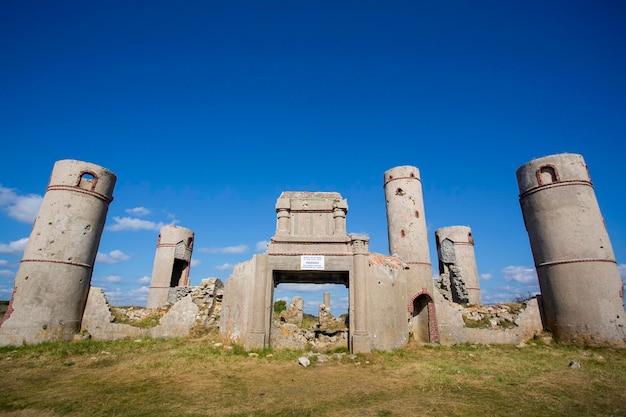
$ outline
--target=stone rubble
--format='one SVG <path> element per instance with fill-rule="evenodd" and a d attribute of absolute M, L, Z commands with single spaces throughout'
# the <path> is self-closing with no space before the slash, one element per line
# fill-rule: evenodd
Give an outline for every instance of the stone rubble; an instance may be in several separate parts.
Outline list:
<path fill-rule="evenodd" d="M 522 304 L 502 304 L 498 305 L 469 305 L 463 308 L 462 314 L 465 321 L 478 323 L 487 320 L 489 321 L 489 327 L 494 329 L 503 328 L 508 328 L 518 326 L 515 322 L 519 314 L 525 309 L 526 305 Z"/>

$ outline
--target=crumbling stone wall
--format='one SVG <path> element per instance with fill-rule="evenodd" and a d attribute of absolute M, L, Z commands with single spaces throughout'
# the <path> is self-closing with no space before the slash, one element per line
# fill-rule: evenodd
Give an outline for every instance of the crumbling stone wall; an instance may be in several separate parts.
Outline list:
<path fill-rule="evenodd" d="M 339 319 L 334 318 L 324 304 L 320 304 L 320 313 L 317 324 L 313 324 L 308 328 L 303 328 L 302 311 L 304 300 L 296 296 L 293 301 L 278 317 L 273 318 L 270 335 L 270 343 L 273 348 L 280 349 L 289 349 L 310 350 L 318 352 L 327 352 L 339 348 L 347 348 L 349 334 L 347 325 Z"/>
<path fill-rule="evenodd" d="M 460 270 L 454 263 L 447 264 L 447 272 L 440 274 L 437 284 L 437 288 L 447 300 L 460 304 L 464 304 L 469 303 L 469 298 L 466 286 Z"/>
<path fill-rule="evenodd" d="M 304 298 L 295 296 L 285 310 L 281 311 L 279 315 L 273 315 L 270 334 L 270 347 L 277 349 L 289 349 L 310 350 L 318 352 L 328 352 L 336 348 L 348 348 L 348 326 L 345 321 L 333 317 L 329 309 L 324 304 L 320 304 L 320 313 L 318 317 L 318 323 L 312 324 L 307 328 L 303 327 L 303 314 Z"/>
<path fill-rule="evenodd" d="M 130 337 L 152 337 L 156 338 L 169 337 L 182 337 L 189 336 L 194 328 L 207 329 L 216 328 L 221 310 L 221 303 L 223 292 L 223 283 L 217 278 L 202 280 L 201 286 L 195 287 L 188 287 L 184 290 L 180 290 L 181 298 L 171 305 L 158 309 L 166 311 L 156 327 L 148 328 L 140 328 L 130 324 L 116 323 L 102 288 L 91 287 L 83 316 L 81 332 L 82 337 L 90 337 L 97 340 L 115 340 Z M 130 313 L 139 319 L 145 314 L 134 308 Z"/>
<path fill-rule="evenodd" d="M 285 310 L 281 311 L 279 318 L 281 322 L 296 325 L 297 327 L 301 327 L 303 322 L 303 311 L 304 301 L 302 297 L 297 296 L 292 299 L 292 303 L 289 304 Z"/>
<path fill-rule="evenodd" d="M 527 301 L 524 308 L 517 314 L 513 315 L 501 306 L 493 306 L 475 307 L 467 309 L 459 304 L 448 301 L 438 292 L 434 292 L 439 327 L 440 343 L 445 345 L 465 343 L 482 344 L 519 344 L 538 335 L 542 334 L 543 329 L 538 301 L 534 298 Z M 481 320 L 486 317 L 491 321 L 491 326 L 487 328 L 476 328 L 468 327 L 464 320 L 464 315 L 468 320 L 476 319 Z M 502 321 L 510 321 L 509 325 L 502 325 Z"/>

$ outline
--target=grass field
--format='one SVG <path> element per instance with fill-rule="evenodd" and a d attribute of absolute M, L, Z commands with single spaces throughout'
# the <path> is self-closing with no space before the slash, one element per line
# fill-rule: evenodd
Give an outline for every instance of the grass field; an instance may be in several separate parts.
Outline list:
<path fill-rule="evenodd" d="M 265 351 L 245 352 L 241 347 L 220 345 L 214 335 L 197 338 L 158 340 L 147 339 L 104 342 L 90 340 L 19 347 L 0 347 L 0 368 L 3 374 L 0 389 L 0 415 L 16 417 L 35 416 L 107 416 L 474 416 L 626 416 L 626 350 L 561 346 L 530 343 L 526 347 L 507 346 L 432 346 L 410 345 L 396 352 L 352 355 L 345 352 L 310 357 L 311 365 L 304 368 L 297 360 L 306 353 L 294 351 Z M 579 368 L 570 366 L 571 361 L 580 364 Z"/>

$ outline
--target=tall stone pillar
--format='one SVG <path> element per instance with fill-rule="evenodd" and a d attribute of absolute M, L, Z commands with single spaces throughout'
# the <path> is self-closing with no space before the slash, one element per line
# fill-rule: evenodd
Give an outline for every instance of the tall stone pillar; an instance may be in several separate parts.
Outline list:
<path fill-rule="evenodd" d="M 150 287 L 146 307 L 149 308 L 157 308 L 167 304 L 170 289 L 179 286 L 189 286 L 189 280 L 190 266 L 193 247 L 194 233 L 192 230 L 178 226 L 165 226 L 160 229 L 154 261 Z"/>
<path fill-rule="evenodd" d="M 354 330 L 352 333 L 352 353 L 366 353 L 371 352 L 372 346 L 371 338 L 368 331 L 367 281 L 368 259 L 368 246 L 369 238 L 362 236 L 351 236 L 354 257 L 353 270 L 353 278 L 350 284 L 351 291 L 353 292 L 354 307 L 351 306 L 350 313 L 354 315 Z"/>
<path fill-rule="evenodd" d="M 432 294 L 433 289 L 432 272 L 428 244 L 428 234 L 426 225 L 422 187 L 419 171 L 415 166 L 399 166 L 384 172 L 384 187 L 388 228 L 389 250 L 391 255 L 397 255 L 410 266 L 409 274 L 410 280 L 407 290 L 406 301 L 410 300 L 415 293 L 424 287 Z"/>
<path fill-rule="evenodd" d="M 91 163 L 74 160 L 60 160 L 55 163 L 45 194 L 15 279 L 14 289 L 9 308 L 0 327 L 0 345 L 20 345 L 24 343 L 37 343 L 46 341 L 69 340 L 79 331 L 100 240 L 116 180 L 116 176 L 109 170 Z"/>
<path fill-rule="evenodd" d="M 479 281 L 474 249 L 474 242 L 470 228 L 466 226 L 451 226 L 437 229 L 435 233 L 439 258 L 439 270 L 440 274 L 449 274 L 452 281 L 454 275 L 458 273 L 464 284 L 466 290 L 469 303 L 478 305 L 482 304 Z M 450 241 L 449 249 L 445 244 Z M 450 269 L 456 269 L 452 272 Z"/>
<path fill-rule="evenodd" d="M 323 295 L 323 303 L 326 307 L 326 308 L 330 310 L 330 292 L 324 292 Z"/>
<path fill-rule="evenodd" d="M 249 316 L 250 330 L 244 343 L 245 350 L 256 349 L 262 349 L 268 347 L 269 343 L 271 314 L 272 310 L 272 289 L 270 273 L 268 265 L 268 257 L 258 255 L 254 258 L 256 262 L 253 288 L 251 288 Z"/>
<path fill-rule="evenodd" d="M 586 165 L 581 155 L 564 153 L 535 159 L 517 169 L 520 203 L 539 280 L 545 316 L 545 326 L 553 331 L 556 340 L 591 345 L 617 344 L 624 345 L 626 341 L 624 314 L 623 286 L 606 228 Z"/>

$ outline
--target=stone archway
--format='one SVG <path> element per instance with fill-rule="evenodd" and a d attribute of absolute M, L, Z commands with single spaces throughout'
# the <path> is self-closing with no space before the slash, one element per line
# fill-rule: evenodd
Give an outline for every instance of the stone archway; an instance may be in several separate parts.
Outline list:
<path fill-rule="evenodd" d="M 411 327 L 414 339 L 419 342 L 432 343 L 439 343 L 440 340 L 436 316 L 435 305 L 433 299 L 426 289 L 424 287 L 412 297 L 408 307 L 408 311 L 411 317 Z"/>

